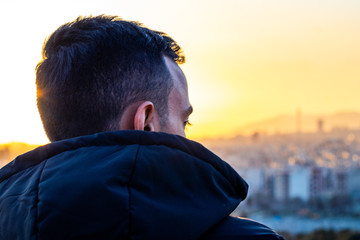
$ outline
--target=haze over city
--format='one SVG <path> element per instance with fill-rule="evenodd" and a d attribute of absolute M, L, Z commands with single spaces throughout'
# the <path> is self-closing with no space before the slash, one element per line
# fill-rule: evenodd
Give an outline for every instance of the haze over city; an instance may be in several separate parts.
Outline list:
<path fill-rule="evenodd" d="M 80 16 L 106 14 L 143 22 L 147 27 L 165 32 L 176 40 L 185 52 L 186 63 L 181 66 L 188 80 L 190 100 L 195 112 L 189 117 L 192 124 L 186 131 L 188 138 L 197 140 L 213 151 L 232 166 L 250 184 L 249 197 L 232 213 L 236 216 L 248 217 L 261 222 L 288 236 L 304 236 L 315 231 L 337 231 L 337 233 L 360 234 L 360 86 L 360 0 L 336 1 L 286 0 L 208 0 L 184 1 L 162 0 L 144 1 L 105 0 L 101 1 L 87 0 L 52 2 L 41 0 L 17 0 L 0 2 L 0 26 L 2 30 L 0 42 L 0 168 L 17 156 L 47 142 L 36 105 L 35 67 L 41 58 L 41 51 L 44 40 L 61 25 Z"/>
<path fill-rule="evenodd" d="M 2 54 L 0 65 L 0 107 L 1 111 L 0 130 L 0 143 L 15 141 L 41 144 L 49 142 L 43 131 L 36 107 L 35 78 L 34 69 L 41 57 L 41 49 L 44 39 L 62 24 L 73 20 L 80 15 L 114 14 L 126 19 L 142 21 L 147 26 L 167 33 L 178 41 L 185 53 L 187 61 L 182 67 L 188 79 L 190 98 L 195 110 L 190 120 L 194 125 L 188 129 L 188 137 L 193 138 L 231 136 L 241 133 L 245 126 L 281 115 L 296 116 L 296 111 L 300 109 L 304 117 L 308 114 L 327 115 L 344 111 L 360 111 L 359 78 L 360 46 L 359 16 L 360 2 L 355 0 L 341 1 L 285 1 L 281 0 L 269 1 L 262 0 L 248 1 L 227 0 L 223 1 L 167 1 L 163 0 L 147 1 L 92 1 L 64 1 L 53 6 L 46 1 L 7 1 L 0 4 L 0 21 L 2 32 L 0 48 Z"/>

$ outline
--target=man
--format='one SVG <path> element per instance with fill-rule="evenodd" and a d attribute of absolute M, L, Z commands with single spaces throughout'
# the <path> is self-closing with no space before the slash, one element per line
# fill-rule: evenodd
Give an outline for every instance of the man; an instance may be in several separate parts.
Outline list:
<path fill-rule="evenodd" d="M 188 97 L 187 81 L 178 64 L 185 62 L 180 48 L 175 41 L 163 33 L 150 30 L 135 22 L 124 21 L 118 18 L 109 16 L 98 16 L 78 19 L 59 28 L 50 36 L 43 48 L 43 59 L 37 67 L 36 77 L 38 106 L 43 125 L 51 143 L 18 157 L 0 171 L 0 239 L 282 239 L 275 232 L 263 225 L 247 219 L 236 218 L 228 216 L 247 195 L 247 184 L 230 166 L 199 144 L 186 139 L 184 130 L 192 110 Z"/>

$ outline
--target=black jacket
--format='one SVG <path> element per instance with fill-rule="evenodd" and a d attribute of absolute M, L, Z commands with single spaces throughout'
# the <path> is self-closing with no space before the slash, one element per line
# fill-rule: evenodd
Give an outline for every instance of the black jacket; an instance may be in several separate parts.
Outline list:
<path fill-rule="evenodd" d="M 80 137 L 52 143 L 38 148 L 20 156 L 0 170 L 0 239 L 39 239 L 190 239 L 282 239 L 278 235 L 266 226 L 247 219 L 234 218 L 228 216 L 247 195 L 247 184 L 229 165 L 198 143 L 173 135 L 140 131 L 119 131 Z"/>

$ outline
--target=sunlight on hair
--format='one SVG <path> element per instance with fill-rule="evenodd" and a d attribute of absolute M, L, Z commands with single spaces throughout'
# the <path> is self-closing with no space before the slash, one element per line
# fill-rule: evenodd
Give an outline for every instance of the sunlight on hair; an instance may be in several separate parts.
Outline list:
<path fill-rule="evenodd" d="M 0 142 L 17 141 L 24 141 L 32 143 L 47 143 L 36 107 L 36 96 L 34 70 L 41 57 L 41 48 L 45 38 L 61 25 L 80 16 L 104 14 L 117 15 L 125 19 L 140 21 L 150 28 L 165 32 L 175 39 L 182 46 L 188 61 L 182 66 L 189 82 L 190 101 L 198 110 L 192 117 L 195 124 L 187 134 L 195 138 L 200 137 L 237 134 L 249 124 L 283 114 L 294 115 L 296 110 L 300 108 L 306 113 L 316 113 L 327 114 L 339 111 L 360 111 L 359 103 L 360 73 L 358 67 L 360 53 L 358 27 L 360 16 L 357 11 L 360 5 L 359 1 L 340 2 L 332 0 L 326 4 L 309 0 L 301 2 L 268 1 L 260 0 L 246 2 L 233 0 L 222 3 L 215 1 L 192 1 L 186 0 L 176 4 L 177 11 L 181 11 L 186 18 L 175 18 L 173 14 L 174 5 L 164 0 L 139 2 L 128 2 L 108 0 L 102 1 L 73 1 L 65 0 L 54 9 L 43 0 L 37 1 L 9 1 L 2 5 L 0 15 L 4 37 L 0 41 L 1 60 L 0 105 L 2 116 L 0 127 Z M 14 13 L 22 17 L 13 17 Z"/>

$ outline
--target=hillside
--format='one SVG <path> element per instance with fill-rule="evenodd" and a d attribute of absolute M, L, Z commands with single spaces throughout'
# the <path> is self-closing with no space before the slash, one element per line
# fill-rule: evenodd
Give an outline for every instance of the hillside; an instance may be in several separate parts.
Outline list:
<path fill-rule="evenodd" d="M 295 115 L 282 115 L 272 118 L 250 124 L 244 126 L 239 128 L 238 132 L 245 135 L 253 134 L 255 132 L 261 132 L 270 134 L 277 133 L 291 133 L 299 131 L 306 132 L 314 132 L 319 130 L 319 121 L 322 120 L 322 127 L 324 131 L 328 131 L 333 130 L 339 128 L 343 128 L 356 129 L 360 128 L 360 112 L 339 112 L 334 114 L 317 114 L 297 116 Z"/>

